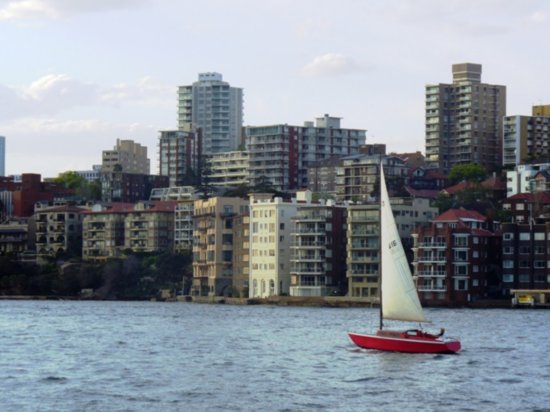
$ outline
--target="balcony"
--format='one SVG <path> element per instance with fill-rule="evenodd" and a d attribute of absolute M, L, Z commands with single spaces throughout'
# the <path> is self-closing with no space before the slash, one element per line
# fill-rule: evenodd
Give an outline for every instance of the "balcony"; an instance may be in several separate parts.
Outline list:
<path fill-rule="evenodd" d="M 416 275 L 419 277 L 446 277 L 446 272 L 444 271 L 436 271 L 425 270 L 421 271 L 418 271 Z"/>
<path fill-rule="evenodd" d="M 420 292 L 446 292 L 447 289 L 446 286 L 442 285 L 419 285 L 417 289 Z"/>

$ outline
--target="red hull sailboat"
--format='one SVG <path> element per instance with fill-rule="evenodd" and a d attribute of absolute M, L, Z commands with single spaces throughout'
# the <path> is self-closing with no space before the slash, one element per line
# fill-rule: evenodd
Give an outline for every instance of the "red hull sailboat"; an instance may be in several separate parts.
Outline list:
<path fill-rule="evenodd" d="M 380 326 L 376 334 L 369 334 L 349 333 L 349 336 L 354 343 L 361 348 L 410 353 L 457 353 L 461 348 L 460 340 L 445 337 L 443 328 L 437 335 L 426 332 L 420 329 L 413 329 L 398 331 L 384 329 L 384 320 L 394 320 L 416 322 L 427 322 L 422 309 L 394 219 L 385 182 L 382 165 L 380 164 L 380 249 L 381 256 L 380 285 Z"/>

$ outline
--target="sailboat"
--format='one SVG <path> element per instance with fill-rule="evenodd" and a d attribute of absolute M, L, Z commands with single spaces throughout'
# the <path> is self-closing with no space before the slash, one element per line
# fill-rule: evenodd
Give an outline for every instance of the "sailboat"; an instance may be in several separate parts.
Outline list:
<path fill-rule="evenodd" d="M 384 329 L 384 320 L 394 320 L 423 323 L 428 321 L 425 317 L 404 251 L 391 208 L 383 171 L 382 164 L 380 164 L 380 249 L 381 256 L 380 271 L 380 323 L 379 328 L 375 334 L 361 334 L 349 332 L 348 334 L 352 341 L 361 348 L 413 353 L 455 353 L 460 350 L 461 344 L 459 340 L 444 336 L 444 328 L 437 334 L 428 333 L 422 329 L 394 330 Z"/>

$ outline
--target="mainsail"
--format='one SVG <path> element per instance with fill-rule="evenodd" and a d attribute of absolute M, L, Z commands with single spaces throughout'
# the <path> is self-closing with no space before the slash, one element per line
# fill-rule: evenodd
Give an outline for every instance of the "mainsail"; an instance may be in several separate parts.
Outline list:
<path fill-rule="evenodd" d="M 384 172 L 380 164 L 380 193 L 381 199 L 380 203 L 381 211 L 380 215 L 381 223 L 381 278 L 382 300 L 382 318 L 387 319 L 422 322 L 426 321 L 411 274 L 393 215 L 385 182 Z"/>

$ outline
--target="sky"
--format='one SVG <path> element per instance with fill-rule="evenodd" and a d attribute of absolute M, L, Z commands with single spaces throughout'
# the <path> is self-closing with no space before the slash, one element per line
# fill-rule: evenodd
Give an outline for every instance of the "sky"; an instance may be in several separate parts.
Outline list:
<path fill-rule="evenodd" d="M 483 64 L 482 82 L 507 86 L 507 114 L 529 115 L 533 104 L 550 104 L 550 1 L 539 0 L 199 0 L 0 0 L 0 135 L 6 137 L 6 174 L 39 173 L 48 178 L 68 170 L 87 170 L 101 163 L 101 151 L 113 149 L 117 139 L 131 139 L 147 147 L 153 173 L 157 173 L 157 147 L 159 131 L 177 128 L 177 86 L 194 83 L 201 72 L 219 72 L 231 86 L 244 89 L 244 125 L 301 124 L 327 114 L 342 118 L 342 128 L 367 129 L 367 143 L 385 143 L 389 152 L 424 151 L 424 93 L 426 84 L 451 83 L 453 63 L 469 62 Z"/>

